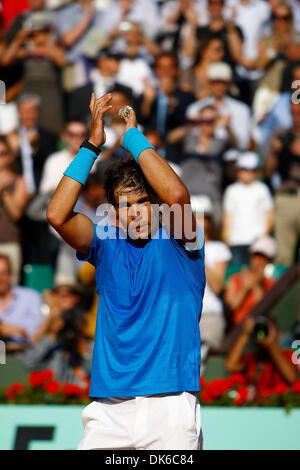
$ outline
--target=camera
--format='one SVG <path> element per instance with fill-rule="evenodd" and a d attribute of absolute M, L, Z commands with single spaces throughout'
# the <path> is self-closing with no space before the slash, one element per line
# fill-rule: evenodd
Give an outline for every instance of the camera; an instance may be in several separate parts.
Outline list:
<path fill-rule="evenodd" d="M 253 330 L 253 334 L 256 340 L 257 339 L 263 339 L 267 337 L 269 333 L 269 321 L 268 317 L 264 316 L 259 316 L 255 318 L 255 324 Z"/>

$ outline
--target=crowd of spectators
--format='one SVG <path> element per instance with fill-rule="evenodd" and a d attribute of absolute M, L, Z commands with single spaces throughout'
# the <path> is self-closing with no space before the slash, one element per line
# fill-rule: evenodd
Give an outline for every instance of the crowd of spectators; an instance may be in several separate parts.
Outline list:
<path fill-rule="evenodd" d="M 79 266 L 73 250 L 47 224 L 46 209 L 64 171 L 75 156 L 89 129 L 89 102 L 92 91 L 98 97 L 108 92 L 112 93 L 112 108 L 105 117 L 106 142 L 75 208 L 97 222 L 96 208 L 105 201 L 103 173 L 112 161 L 128 157 L 118 143 L 124 124 L 118 113 L 119 109 L 128 104 L 135 108 L 139 125 L 149 140 L 182 178 L 190 192 L 193 209 L 204 228 L 206 243 L 206 269 L 207 283 L 200 326 L 203 359 L 210 353 L 220 349 L 227 333 L 246 318 L 253 308 L 276 283 L 266 275 L 268 264 L 275 263 L 288 268 L 299 261 L 300 217 L 300 17 L 300 0 L 117 0 L 24 0 L 17 2 L 1 0 L 0 78 L 7 88 L 0 107 L 0 337 L 6 340 L 9 351 L 22 352 L 25 363 L 30 369 L 52 367 L 61 379 L 81 384 L 88 378 L 96 314 L 97 296 L 94 291 L 94 271 L 90 265 Z M 54 287 L 41 294 L 25 285 L 24 266 L 50 265 L 54 271 Z M 254 326 L 248 322 L 227 360 L 228 371 L 241 370 L 241 354 Z M 276 348 L 272 346 L 275 367 L 291 382 L 295 377 Z M 228 278 L 227 274 L 229 265 L 239 266 L 238 272 Z M 270 345 L 277 341 L 273 325 L 269 329 Z"/>

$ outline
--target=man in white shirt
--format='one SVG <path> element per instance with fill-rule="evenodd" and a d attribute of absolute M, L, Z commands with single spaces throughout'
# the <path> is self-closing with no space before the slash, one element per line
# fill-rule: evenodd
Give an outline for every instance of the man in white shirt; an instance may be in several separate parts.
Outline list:
<path fill-rule="evenodd" d="M 232 71 L 228 64 L 222 62 L 218 62 L 210 65 L 207 69 L 207 76 L 210 82 L 211 91 L 211 95 L 193 103 L 188 108 L 186 114 L 187 119 L 192 121 L 197 119 L 202 108 L 212 104 L 218 111 L 221 116 L 223 116 L 225 121 L 229 119 L 229 127 L 236 141 L 236 147 L 242 150 L 247 150 L 249 146 L 251 127 L 251 117 L 249 107 L 238 100 L 232 98 L 227 94 L 229 90 L 232 79 Z"/>
<path fill-rule="evenodd" d="M 78 152 L 81 144 L 87 134 L 87 126 L 83 123 L 78 121 L 73 121 L 68 123 L 65 130 L 64 139 L 67 144 L 67 149 L 59 151 L 52 154 L 47 158 L 44 168 L 40 185 L 40 193 L 45 194 L 45 193 L 54 192 L 61 178 L 61 176 Z"/>
<path fill-rule="evenodd" d="M 257 180 L 259 164 L 259 158 L 257 154 L 253 152 L 246 152 L 238 157 L 237 164 L 238 169 L 236 182 L 228 186 L 224 194 L 224 204 L 223 231 L 226 241 L 231 249 L 233 257 L 232 262 L 248 264 L 248 254 L 249 246 L 257 239 L 265 235 L 269 235 L 274 225 L 274 220 L 273 201 L 268 188 L 265 184 Z"/>

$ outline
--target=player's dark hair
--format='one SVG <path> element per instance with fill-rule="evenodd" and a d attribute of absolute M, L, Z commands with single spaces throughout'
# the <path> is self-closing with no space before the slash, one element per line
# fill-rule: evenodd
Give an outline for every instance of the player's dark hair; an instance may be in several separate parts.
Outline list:
<path fill-rule="evenodd" d="M 157 201 L 157 196 L 147 181 L 140 167 L 132 158 L 124 160 L 120 160 L 108 167 L 104 174 L 104 185 L 107 202 L 115 206 L 116 204 L 114 193 L 115 188 L 120 185 L 122 189 L 126 190 L 128 188 L 134 188 L 134 191 L 140 193 L 147 192 L 150 198 L 151 202 Z"/>

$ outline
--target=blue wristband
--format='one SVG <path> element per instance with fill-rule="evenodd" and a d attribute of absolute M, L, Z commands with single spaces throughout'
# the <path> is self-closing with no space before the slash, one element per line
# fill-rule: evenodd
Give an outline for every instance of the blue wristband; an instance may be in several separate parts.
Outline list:
<path fill-rule="evenodd" d="M 85 184 L 95 160 L 97 159 L 97 155 L 92 151 L 84 147 L 82 147 L 76 156 L 70 164 L 64 173 L 64 175 L 69 177 L 77 181 L 83 185 Z"/>
<path fill-rule="evenodd" d="M 154 146 L 151 145 L 143 134 L 136 128 L 132 128 L 127 130 L 123 138 L 122 143 L 122 147 L 130 153 L 133 157 L 138 164 L 138 158 L 142 151 L 148 148 L 154 149 Z"/>

